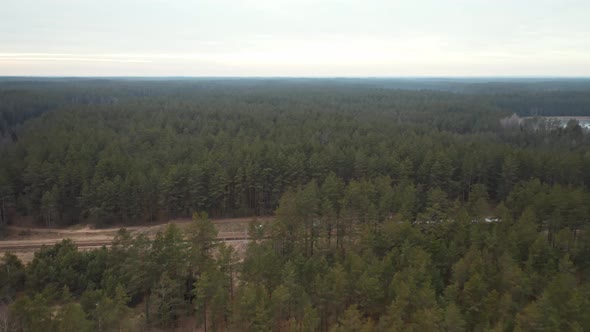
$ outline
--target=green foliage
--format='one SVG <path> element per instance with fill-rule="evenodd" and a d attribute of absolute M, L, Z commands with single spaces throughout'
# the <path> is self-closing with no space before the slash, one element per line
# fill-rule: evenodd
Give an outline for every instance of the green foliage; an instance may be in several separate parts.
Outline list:
<path fill-rule="evenodd" d="M 471 95 L 425 91 L 405 91 L 376 88 L 373 82 L 346 84 L 282 81 L 269 85 L 264 81 L 233 82 L 189 81 L 150 82 L 109 80 L 92 82 L 44 82 L 40 84 L 17 84 L 19 89 L 13 89 L 10 82 L 0 83 L 0 96 L 12 102 L 0 105 L 0 137 L 18 135 L 1 147 L 3 157 L 0 163 L 0 225 L 6 224 L 16 213 L 33 216 L 48 226 L 60 226 L 85 221 L 101 226 L 116 223 L 133 223 L 164 218 L 190 217 L 194 211 L 206 211 L 212 216 L 247 216 L 273 213 L 286 190 L 315 182 L 328 206 L 339 216 L 343 199 L 356 206 L 351 212 L 364 214 L 370 205 L 358 211 L 370 192 L 363 182 L 387 178 L 396 189 L 387 202 L 373 202 L 381 217 L 391 203 L 401 219 L 414 220 L 421 212 L 438 217 L 445 212 L 440 200 L 466 200 L 474 187 L 485 185 L 488 198 L 493 201 L 504 200 L 521 181 L 539 179 L 543 183 L 571 186 L 588 185 L 588 135 L 573 122 L 564 128 L 540 129 L 501 127 L 500 119 L 512 113 L 512 103 L 499 103 L 510 109 L 497 108 L 501 95 Z M 473 213 L 486 204 L 485 196 L 471 199 L 469 212 Z M 518 98 L 536 102 L 537 98 L 525 93 Z M 311 214 L 324 203 L 315 201 Z M 318 194 L 308 190 L 311 199 Z"/>
<path fill-rule="evenodd" d="M 75 303 L 67 303 L 61 310 L 57 318 L 58 322 L 58 331 L 79 331 L 83 332 L 88 331 L 93 331 L 92 324 L 89 320 L 86 319 L 86 316 L 80 305 Z"/>
<path fill-rule="evenodd" d="M 217 245 L 216 237 L 217 235 L 217 231 L 215 227 L 208 217 L 206 213 L 195 213 L 193 216 L 193 220 L 187 232 L 187 239 L 190 245 L 191 251 L 190 249 L 191 260 L 195 263 L 194 267 L 198 275 L 200 269 L 206 269 L 208 265 L 210 265 L 212 257 L 212 251 Z"/>
<path fill-rule="evenodd" d="M 538 127 L 501 125 L 500 119 L 540 98 L 547 106 L 568 94 L 541 92 L 537 95 L 500 85 L 487 86 L 498 95 L 470 85 L 473 95 L 427 91 L 403 91 L 384 89 L 398 84 L 385 79 L 378 87 L 361 83 L 333 84 L 282 80 L 237 82 L 221 80 L 214 82 L 84 82 L 79 88 L 63 82 L 68 91 L 48 91 L 49 82 L 35 87 L 24 83 L 22 92 L 7 90 L 0 81 L 0 96 L 23 109 L 0 102 L 0 136 L 11 139 L 0 141 L 0 227 L 28 215 L 47 226 L 58 227 L 80 222 L 131 224 L 169 218 L 194 218 L 186 229 L 174 223 L 152 236 L 120 230 L 111 247 L 81 252 L 68 240 L 40 250 L 26 267 L 8 253 L 0 263 L 2 302 L 10 303 L 7 323 L 16 331 L 94 330 L 173 329 L 192 315 L 197 329 L 262 331 L 485 331 L 579 331 L 590 330 L 590 215 L 589 136 L 573 121 L 564 128 L 551 128 L 541 120 Z M 254 239 L 247 244 L 221 243 L 211 217 L 256 216 L 275 213 L 270 223 L 252 222 L 248 233 Z"/>
<path fill-rule="evenodd" d="M 186 311 L 186 304 L 183 297 L 184 293 L 183 285 L 176 279 L 171 279 L 167 272 L 164 272 L 161 276 L 159 282 L 153 287 L 151 304 L 153 308 L 151 312 L 153 316 L 151 322 L 157 326 L 166 327 L 172 327 L 180 316 L 181 317 Z"/>
<path fill-rule="evenodd" d="M 14 330 L 21 331 L 34 331 L 32 332 L 53 331 L 55 330 L 55 323 L 52 319 L 52 313 L 47 301 L 41 294 L 37 294 L 32 298 L 25 296 L 21 297 L 11 304 L 9 312 L 9 320 L 13 325 Z"/>
<path fill-rule="evenodd" d="M 360 331 L 358 332 L 370 331 L 373 329 L 372 322 L 364 320 L 361 314 L 355 306 L 350 306 L 342 315 L 339 319 L 337 325 L 330 331 L 335 332 L 353 332 Z"/>
<path fill-rule="evenodd" d="M 346 218 L 336 217 L 335 231 L 345 226 L 343 241 L 337 246 L 326 245 L 331 236 L 325 232 L 312 233 L 310 220 L 324 220 L 323 209 L 314 210 L 316 186 L 312 184 L 286 194 L 277 213 L 278 220 L 271 225 L 270 239 L 259 238 L 249 243 L 240 260 L 232 247 L 215 241 L 216 229 L 206 215 L 197 215 L 185 232 L 172 223 L 152 239 L 120 230 L 111 247 L 79 253 L 69 240 L 43 249 L 26 268 L 12 255 L 6 255 L 2 263 L 4 288 L 13 292 L 23 289 L 30 294 L 17 297 L 10 307 L 10 322 L 18 329 L 34 330 L 39 328 L 92 330 L 127 329 L 130 321 L 148 327 L 171 329 L 184 317 L 195 314 L 197 325 L 215 330 L 237 328 L 253 331 L 275 329 L 315 331 L 384 330 L 440 331 L 495 330 L 584 330 L 588 328 L 589 287 L 584 256 L 588 247 L 576 243 L 586 237 L 582 230 L 575 242 L 570 228 L 562 228 L 551 240 L 538 220 L 535 202 L 531 201 L 516 222 L 472 222 L 462 208 L 448 208 L 448 220 L 431 223 L 409 223 L 373 214 L 371 206 L 384 197 L 367 181 L 352 189 L 344 185 L 343 190 L 367 190 L 364 206 L 342 200 L 340 209 L 352 211 Z M 502 215 L 510 217 L 515 211 L 501 204 Z M 299 204 L 307 208 L 303 211 L 291 208 Z M 74 272 L 73 266 L 81 268 L 83 272 Z M 289 250 L 285 250 L 287 241 L 292 241 Z M 141 306 L 134 312 L 128 306 Z M 84 287 L 78 282 L 88 280 Z"/>
<path fill-rule="evenodd" d="M 20 291 L 24 288 L 25 276 L 25 267 L 15 255 L 10 253 L 5 253 L 0 263 L 0 288 L 2 301 L 10 300 L 14 296 L 16 292 Z"/>
<path fill-rule="evenodd" d="M 88 285 L 99 282 L 106 263 L 103 259 L 103 249 L 91 252 L 84 252 L 78 251 L 74 243 L 70 240 L 64 240 L 52 247 L 45 247 L 35 253 L 35 257 L 26 271 L 26 288 L 35 291 L 41 291 L 49 286 L 60 289 L 66 286 L 73 292 L 79 294 L 85 290 Z"/>

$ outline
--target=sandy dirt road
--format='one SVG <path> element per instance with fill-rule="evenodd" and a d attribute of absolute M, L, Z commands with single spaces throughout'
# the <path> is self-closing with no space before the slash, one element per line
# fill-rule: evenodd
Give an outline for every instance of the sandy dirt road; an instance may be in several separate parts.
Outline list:
<path fill-rule="evenodd" d="M 110 245 L 120 228 L 116 227 L 103 229 L 94 229 L 90 227 L 80 227 L 65 229 L 35 228 L 12 226 L 6 226 L 7 235 L 4 240 L 0 242 L 0 252 L 11 252 L 18 256 L 25 263 L 31 261 L 34 256 L 34 252 L 45 246 L 53 245 L 65 239 L 70 239 L 75 242 L 80 250 L 87 250 Z M 218 239 L 235 246 L 239 249 L 245 245 L 249 239 L 247 232 L 248 225 L 254 218 L 233 218 L 229 219 L 216 219 L 212 220 L 218 231 Z M 168 224 L 173 223 L 184 229 L 190 224 L 191 219 L 175 219 L 165 223 L 155 225 L 124 227 L 134 235 L 144 234 L 152 239 L 160 231 L 164 230 Z M 256 222 L 265 223 L 272 221 L 272 217 L 257 217 Z"/>

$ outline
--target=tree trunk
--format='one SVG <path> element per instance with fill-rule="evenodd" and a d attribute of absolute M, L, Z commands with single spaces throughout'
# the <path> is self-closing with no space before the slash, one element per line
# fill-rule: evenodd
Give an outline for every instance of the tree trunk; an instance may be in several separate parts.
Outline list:
<path fill-rule="evenodd" d="M 331 248 L 331 241 L 332 225 L 330 221 L 328 228 L 328 250 L 332 249 Z"/>
<path fill-rule="evenodd" d="M 203 315 L 204 327 L 204 332 L 207 332 L 207 302 L 205 298 L 204 305 Z"/>
<path fill-rule="evenodd" d="M 150 303 L 150 293 L 148 290 L 145 294 L 145 310 L 146 322 L 146 326 L 149 326 L 150 322 L 150 309 L 149 311 Z"/>
<path fill-rule="evenodd" d="M 2 225 L 6 225 L 7 223 L 7 218 L 5 208 L 5 202 L 3 198 L 2 201 L 0 208 L 0 224 Z"/>

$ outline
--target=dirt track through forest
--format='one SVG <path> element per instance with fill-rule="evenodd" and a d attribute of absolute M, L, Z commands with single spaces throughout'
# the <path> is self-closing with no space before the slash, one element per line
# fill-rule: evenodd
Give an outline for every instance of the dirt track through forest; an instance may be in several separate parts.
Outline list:
<path fill-rule="evenodd" d="M 45 246 L 53 245 L 65 239 L 71 239 L 82 251 L 111 245 L 113 239 L 120 228 L 94 229 L 89 227 L 65 229 L 35 228 L 12 226 L 6 226 L 7 235 L 4 240 L 0 242 L 0 252 L 13 252 L 26 263 L 33 259 L 34 252 Z M 218 231 L 217 239 L 231 244 L 240 246 L 250 240 L 247 232 L 248 226 L 253 218 L 233 218 L 231 219 L 217 219 L 212 220 Z M 168 224 L 173 223 L 184 229 L 190 224 L 191 219 L 174 219 L 167 223 L 155 225 L 124 227 L 134 235 L 143 234 L 151 238 L 155 237 L 158 231 L 163 231 Z M 257 222 L 264 223 L 271 221 L 272 217 L 256 217 Z"/>

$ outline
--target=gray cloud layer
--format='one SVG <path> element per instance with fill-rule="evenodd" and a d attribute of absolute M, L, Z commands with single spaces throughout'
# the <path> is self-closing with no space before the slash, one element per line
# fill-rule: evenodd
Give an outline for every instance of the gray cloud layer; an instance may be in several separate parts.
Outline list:
<path fill-rule="evenodd" d="M 372 1 L 250 0 L 163 1 L 155 0 L 134 1 L 130 0 L 5 0 L 0 11 L 0 75 L 147 75 L 220 76 L 464 76 L 492 75 L 539 76 L 590 76 L 590 21 L 586 17 L 590 10 L 590 1 L 556 0 L 527 1 L 523 0 Z"/>

